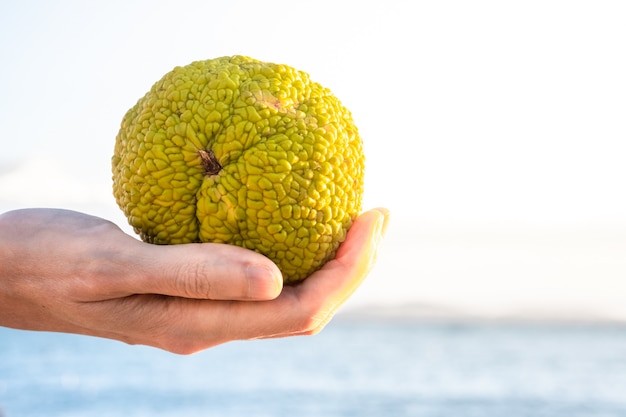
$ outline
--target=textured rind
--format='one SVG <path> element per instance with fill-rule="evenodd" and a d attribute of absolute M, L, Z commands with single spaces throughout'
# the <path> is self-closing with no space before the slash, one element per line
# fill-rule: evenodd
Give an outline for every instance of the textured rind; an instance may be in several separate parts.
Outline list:
<path fill-rule="evenodd" d="M 260 252 L 274 261 L 282 271 L 285 282 L 295 282 L 305 278 L 335 256 L 336 251 L 361 208 L 363 188 L 364 160 L 361 140 L 350 113 L 329 90 L 310 80 L 309 75 L 287 66 L 261 62 L 248 57 L 235 56 L 195 62 L 183 67 L 176 67 L 153 86 L 124 116 L 117 138 L 113 158 L 113 191 L 118 204 L 135 230 L 144 241 L 159 244 L 210 242 L 234 244 Z M 217 174 L 208 173 L 202 157 L 203 152 L 212 151 L 222 168 Z"/>

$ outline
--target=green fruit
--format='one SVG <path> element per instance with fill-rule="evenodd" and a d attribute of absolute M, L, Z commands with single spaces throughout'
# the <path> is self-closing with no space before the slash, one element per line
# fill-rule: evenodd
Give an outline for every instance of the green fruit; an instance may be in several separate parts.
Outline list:
<path fill-rule="evenodd" d="M 308 74 L 283 65 L 261 62 L 242 55 L 194 62 L 184 67 L 176 67 L 153 86 L 124 116 L 117 138 L 112 163 L 114 196 L 129 222 L 144 241 L 159 244 L 175 244 L 197 242 L 214 242 L 238 245 L 262 253 L 274 261 L 282 271 L 285 282 L 296 282 L 305 278 L 335 256 L 336 251 L 361 208 L 363 185 L 364 159 L 361 140 L 350 113 L 329 90 L 311 80 Z"/>

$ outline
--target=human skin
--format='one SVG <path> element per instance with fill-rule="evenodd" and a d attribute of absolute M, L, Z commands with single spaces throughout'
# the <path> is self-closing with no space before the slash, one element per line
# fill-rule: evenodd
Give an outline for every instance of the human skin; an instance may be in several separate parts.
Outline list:
<path fill-rule="evenodd" d="M 205 243 L 162 246 L 145 243 L 128 235 L 110 221 L 82 213 L 59 209 L 23 209 L 0 214 L 0 325 L 17 329 L 74 333 L 114 339 L 130 344 L 148 345 L 179 354 L 189 354 L 230 341 L 317 334 L 329 322 L 339 308 L 357 288 L 373 267 L 388 218 L 387 209 L 376 209 L 363 213 L 354 222 L 334 259 L 301 283 L 283 286 L 282 276 L 274 263 L 258 253 L 232 245 Z"/>

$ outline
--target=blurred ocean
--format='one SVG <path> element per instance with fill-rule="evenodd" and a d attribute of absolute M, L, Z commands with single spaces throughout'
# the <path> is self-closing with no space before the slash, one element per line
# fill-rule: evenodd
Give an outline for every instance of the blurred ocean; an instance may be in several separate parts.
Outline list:
<path fill-rule="evenodd" d="M 339 316 L 318 336 L 259 341 L 230 343 L 190 356 L 178 356 L 155 349 L 89 337 L 0 329 L 0 415 L 4 417 L 77 416 L 152 416 L 324 416 L 533 417 L 605 417 L 626 415 L 626 326 L 613 324 L 527 324 L 348 320 Z"/>

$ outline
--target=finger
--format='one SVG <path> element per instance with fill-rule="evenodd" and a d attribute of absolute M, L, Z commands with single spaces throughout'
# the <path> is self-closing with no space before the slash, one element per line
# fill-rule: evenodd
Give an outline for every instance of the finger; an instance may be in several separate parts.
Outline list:
<path fill-rule="evenodd" d="M 387 209 L 376 209 L 361 215 L 350 229 L 335 258 L 300 284 L 285 287 L 278 299 L 265 303 L 231 303 L 226 306 L 228 311 L 220 313 L 223 321 L 231 332 L 239 330 L 236 338 L 243 339 L 277 337 L 310 334 L 320 331 L 328 322 L 337 310 L 358 287 L 374 265 L 377 251 L 387 223 L 388 213 Z M 234 335 L 224 335 L 224 340 Z M 217 310 L 211 310 L 214 315 Z"/>
<path fill-rule="evenodd" d="M 275 264 L 264 256 L 253 251 L 232 245 L 206 243 L 160 246 L 138 242 L 141 246 L 134 259 L 136 273 L 126 275 L 124 287 L 128 294 L 157 294 L 196 299 L 223 300 L 268 300 L 276 298 L 281 292 L 283 282 L 281 272 Z"/>
<path fill-rule="evenodd" d="M 158 293 L 189 298 L 220 300 L 267 300 L 275 298 L 282 291 L 282 277 L 276 265 L 267 258 L 255 252 L 230 245 L 216 244 L 192 244 L 188 245 L 156 246 L 147 245 L 151 252 L 160 251 L 160 255 L 152 254 L 151 282 L 160 287 Z M 387 209 L 376 209 L 365 213 L 358 217 L 350 229 L 335 258 L 298 286 L 318 293 L 315 297 L 308 295 L 305 300 L 310 298 L 316 302 L 327 299 L 328 294 L 333 294 L 328 301 L 328 311 L 332 312 L 347 299 L 365 277 L 375 261 L 375 255 L 388 215 Z M 325 285 L 316 285 L 317 280 Z"/>
<path fill-rule="evenodd" d="M 353 294 L 370 272 L 376 262 L 377 254 L 389 220 L 389 210 L 382 208 L 378 208 L 365 213 L 356 220 L 345 241 L 340 247 L 335 258 L 305 281 L 305 285 L 297 288 L 296 294 L 302 311 L 310 317 L 301 328 L 289 335 L 308 334 L 313 334 L 321 331 L 332 318 L 339 308 Z"/>

